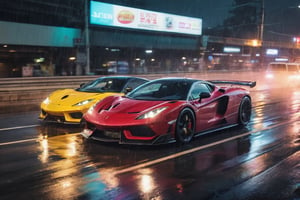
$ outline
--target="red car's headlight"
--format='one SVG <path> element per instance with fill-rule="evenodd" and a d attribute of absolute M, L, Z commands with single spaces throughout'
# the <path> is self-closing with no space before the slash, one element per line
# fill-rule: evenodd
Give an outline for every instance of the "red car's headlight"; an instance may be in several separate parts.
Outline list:
<path fill-rule="evenodd" d="M 143 119 L 152 118 L 156 116 L 166 109 L 168 108 L 166 107 L 161 107 L 156 109 L 155 109 L 143 114 L 136 118 L 137 119 Z"/>

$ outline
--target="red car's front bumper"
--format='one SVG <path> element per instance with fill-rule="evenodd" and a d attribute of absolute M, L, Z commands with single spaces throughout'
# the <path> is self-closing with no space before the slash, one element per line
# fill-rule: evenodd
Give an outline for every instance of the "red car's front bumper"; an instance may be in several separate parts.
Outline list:
<path fill-rule="evenodd" d="M 143 125 L 138 126 L 120 127 L 97 127 L 92 124 L 87 123 L 83 126 L 85 127 L 81 134 L 86 138 L 106 142 L 117 142 L 121 144 L 147 145 L 154 145 L 170 143 L 175 142 L 173 131 L 173 127 L 171 124 L 165 134 L 157 135 L 149 126 Z"/>

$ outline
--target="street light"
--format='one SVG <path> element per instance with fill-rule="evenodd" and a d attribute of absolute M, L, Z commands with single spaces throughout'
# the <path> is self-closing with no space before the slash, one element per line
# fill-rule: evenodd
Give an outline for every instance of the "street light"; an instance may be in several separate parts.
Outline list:
<path fill-rule="evenodd" d="M 258 39 L 260 42 L 260 56 L 259 58 L 260 68 L 263 69 L 264 57 L 263 46 L 263 42 L 264 26 L 264 17 L 265 13 L 264 0 L 261 0 L 261 19 L 258 32 Z"/>
<path fill-rule="evenodd" d="M 265 15 L 264 17 L 265 13 L 264 14 L 265 10 L 264 5 L 264 0 L 261 0 L 261 19 L 259 31 L 259 38 L 258 38 L 261 42 L 262 44 L 263 40 L 264 26 L 264 19 Z"/>
<path fill-rule="evenodd" d="M 85 41 L 86 55 L 86 59 L 85 74 L 90 74 L 90 47 L 89 30 L 89 2 L 91 1 L 87 0 L 85 2 Z"/>

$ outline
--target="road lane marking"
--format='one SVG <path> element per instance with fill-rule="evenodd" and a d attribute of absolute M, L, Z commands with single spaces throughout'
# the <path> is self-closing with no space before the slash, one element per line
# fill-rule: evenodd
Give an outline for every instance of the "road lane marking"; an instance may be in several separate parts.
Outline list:
<path fill-rule="evenodd" d="M 263 131 L 269 130 L 274 128 L 292 123 L 299 121 L 299 119 L 293 119 L 295 120 L 291 120 L 277 124 L 271 125 L 273 126 L 266 127 L 262 129 L 249 132 L 235 136 L 211 143 L 210 144 L 202 145 L 198 147 L 180 152 L 167 156 L 161 158 L 146 162 L 123 169 L 121 168 L 114 172 L 112 172 L 112 174 L 117 175 L 123 174 L 153 165 L 161 163 L 165 161 L 173 159 L 182 156 L 198 151 L 218 145 L 224 143 L 244 137 L 253 134 Z M 2 143 L 0 143 L 0 146 L 15 144 L 29 142 L 35 141 L 39 141 L 39 138 L 31 138 L 33 139 L 22 140 L 10 142 Z M 25 126 L 22 128 L 27 127 L 35 127 L 40 125 L 31 125 L 29 126 Z M 75 135 L 80 135 L 80 133 L 71 133 Z M 21 128 L 23 127 L 15 127 L 11 129 Z"/>
<path fill-rule="evenodd" d="M 0 128 L 0 131 L 14 130 L 19 129 L 27 128 L 31 128 L 41 126 L 39 125 L 27 125 L 25 126 L 12 127 L 6 128 Z"/>
<path fill-rule="evenodd" d="M 0 142 L 0 146 L 8 145 L 22 143 L 36 141 L 39 139 L 35 138 L 31 138 L 33 139 L 20 140 L 11 142 L 1 143 Z"/>
<path fill-rule="evenodd" d="M 22 140 L 12 141 L 10 142 L 0 143 L 0 146 L 9 145 L 23 143 L 35 141 L 36 142 L 40 142 L 42 139 L 38 137 L 36 138 L 34 138 Z M 69 133 L 68 135 L 80 135 L 80 133 Z M 57 135 L 59 136 L 55 136 L 55 137 L 66 136 L 66 135 Z"/>
<path fill-rule="evenodd" d="M 180 152 L 167 156 L 161 158 L 146 162 L 123 169 L 119 169 L 116 171 L 111 173 L 115 174 L 113 175 L 118 175 L 134 171 L 140 169 L 148 167 L 152 165 L 158 164 L 163 162 L 169 160 L 188 154 L 218 145 L 224 143 L 234 140 L 253 134 L 263 131 L 269 130 L 280 126 L 285 125 L 299 121 L 299 119 L 295 119 L 297 120 L 292 120 L 278 124 L 273 125 L 268 127 L 266 127 L 260 130 L 256 130 L 228 138 L 208 144 L 204 145 L 191 149 Z"/>

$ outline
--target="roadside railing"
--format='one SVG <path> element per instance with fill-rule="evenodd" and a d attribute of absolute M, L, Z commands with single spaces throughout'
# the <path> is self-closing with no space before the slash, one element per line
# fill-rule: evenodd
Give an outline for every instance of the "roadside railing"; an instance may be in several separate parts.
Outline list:
<path fill-rule="evenodd" d="M 85 83 L 94 79 L 106 75 L 100 75 L 96 76 L 64 76 L 42 77 L 35 77 L 13 78 L 0 78 L 0 113 L 7 113 L 29 111 L 35 111 L 39 110 L 40 104 L 50 93 L 58 89 L 73 88 L 78 88 L 80 84 Z M 240 72 L 219 71 L 215 72 L 174 73 L 154 74 L 139 74 L 135 76 L 151 79 L 166 77 L 182 77 L 197 78 L 205 80 L 213 79 L 217 79 L 224 80 L 224 79 L 231 80 L 235 79 L 238 80 L 256 80 L 258 76 L 259 72 Z"/>

